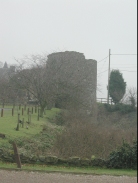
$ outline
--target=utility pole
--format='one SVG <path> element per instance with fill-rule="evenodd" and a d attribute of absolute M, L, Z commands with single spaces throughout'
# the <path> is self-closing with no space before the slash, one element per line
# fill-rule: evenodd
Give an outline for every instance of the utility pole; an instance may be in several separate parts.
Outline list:
<path fill-rule="evenodd" d="M 108 80 L 107 93 L 107 102 L 109 105 L 109 87 L 110 73 L 110 62 L 111 50 L 109 48 L 109 62 L 108 75 Z"/>

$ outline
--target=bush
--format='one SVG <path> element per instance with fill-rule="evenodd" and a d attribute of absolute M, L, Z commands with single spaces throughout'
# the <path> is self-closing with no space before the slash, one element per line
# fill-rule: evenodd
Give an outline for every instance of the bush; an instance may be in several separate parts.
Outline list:
<path fill-rule="evenodd" d="M 53 119 L 49 119 L 49 121 L 56 124 L 57 125 L 61 126 L 65 125 L 66 120 L 64 111 L 60 111 L 62 112 L 57 113 L 55 117 Z"/>
<path fill-rule="evenodd" d="M 45 162 L 45 156 L 39 156 L 39 161 L 43 163 Z"/>
<path fill-rule="evenodd" d="M 55 118 L 55 121 L 56 125 L 61 125 L 61 126 L 65 124 L 65 120 L 63 116 L 63 113 L 61 112 L 57 114 Z"/>
<path fill-rule="evenodd" d="M 128 168 L 137 169 L 137 141 L 134 142 L 132 146 L 127 143 L 123 141 L 123 142 L 122 146 L 117 149 L 118 150 L 111 152 L 113 153 L 110 153 L 108 164 L 108 168 Z"/>
<path fill-rule="evenodd" d="M 125 104 L 121 104 L 120 107 L 120 112 L 124 114 L 129 113 L 135 111 L 135 108 L 131 105 Z"/>
<path fill-rule="evenodd" d="M 56 164 L 58 162 L 58 158 L 55 156 L 46 156 L 45 158 L 45 162 L 48 164 Z"/>
<path fill-rule="evenodd" d="M 59 158 L 58 159 L 58 163 L 59 165 L 63 165 L 67 166 L 68 164 L 68 160 L 67 159 Z"/>
<path fill-rule="evenodd" d="M 7 151 L 9 152 L 4 151 L 3 152 L 0 157 L 1 160 L 5 162 L 9 162 L 13 163 L 15 160 L 14 152 L 12 151 Z"/>
<path fill-rule="evenodd" d="M 78 157 L 70 157 L 68 161 L 69 165 L 73 165 L 78 166 L 80 165 L 80 158 Z"/>
<path fill-rule="evenodd" d="M 120 103 L 119 103 L 115 105 L 105 104 L 104 105 L 107 110 L 107 111 L 111 112 L 115 112 L 118 111 L 123 114 L 125 114 L 135 111 L 136 109 L 131 105 Z"/>
<path fill-rule="evenodd" d="M 27 155 L 22 153 L 21 155 L 20 153 L 20 158 L 22 163 L 29 163 L 30 159 L 28 155 L 27 157 Z"/>
<path fill-rule="evenodd" d="M 103 159 L 98 158 L 100 159 L 98 159 L 97 157 L 96 159 L 92 159 L 91 162 L 91 166 L 96 167 L 106 167 L 106 161 Z"/>
<path fill-rule="evenodd" d="M 37 157 L 33 155 L 33 157 L 32 155 L 29 159 L 30 163 L 34 163 L 35 164 L 38 160 L 38 158 Z"/>
<path fill-rule="evenodd" d="M 91 162 L 88 158 L 85 158 L 81 159 L 81 166 L 89 166 Z"/>

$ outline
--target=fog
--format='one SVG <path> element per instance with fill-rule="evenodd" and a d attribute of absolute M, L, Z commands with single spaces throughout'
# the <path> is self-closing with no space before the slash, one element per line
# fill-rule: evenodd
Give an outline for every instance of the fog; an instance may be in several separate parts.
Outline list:
<path fill-rule="evenodd" d="M 136 87 L 137 85 L 137 41 L 137 1 L 135 0 L 84 0 L 29 0 L 0 0 L 0 66 L 6 61 L 9 65 L 16 63 L 14 58 L 18 59 L 22 58 L 26 55 L 37 54 L 49 54 L 53 52 L 68 51 L 75 51 L 83 53 L 87 59 L 93 59 L 97 60 L 98 70 L 98 83 L 100 92 L 97 93 L 97 97 L 107 97 L 107 83 L 108 75 L 109 49 L 111 49 L 111 69 L 119 69 L 122 73 L 128 87 Z M 122 54 L 124 55 L 117 55 Z"/>

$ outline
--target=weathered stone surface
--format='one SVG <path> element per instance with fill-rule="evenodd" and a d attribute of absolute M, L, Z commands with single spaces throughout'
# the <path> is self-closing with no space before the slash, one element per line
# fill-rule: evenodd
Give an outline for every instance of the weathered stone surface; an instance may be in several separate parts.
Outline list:
<path fill-rule="evenodd" d="M 90 114 L 95 117 L 97 108 L 96 105 L 96 98 L 97 78 L 97 61 L 90 59 L 85 59 L 85 57 L 82 53 L 70 51 L 64 51 L 66 52 L 61 52 L 55 53 L 48 55 L 47 66 L 47 73 L 49 78 L 52 78 L 57 85 L 57 90 L 59 90 L 60 95 L 63 91 L 62 85 L 67 85 L 68 89 L 71 85 L 72 88 L 78 88 L 75 90 L 69 90 L 63 92 L 71 92 L 67 94 L 69 94 L 75 98 L 77 100 L 81 99 L 80 105 L 79 108 L 85 110 L 89 114 Z M 51 99 L 48 104 L 51 105 L 51 101 L 52 101 L 53 104 L 55 102 Z"/>

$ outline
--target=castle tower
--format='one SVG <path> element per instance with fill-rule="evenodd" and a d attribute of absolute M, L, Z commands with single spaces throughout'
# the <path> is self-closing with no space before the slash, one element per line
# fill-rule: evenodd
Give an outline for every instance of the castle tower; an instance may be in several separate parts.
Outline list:
<path fill-rule="evenodd" d="M 64 85 L 68 87 L 69 89 L 71 85 L 71 87 L 75 89 L 70 90 L 70 92 L 73 97 L 74 94 L 74 99 L 76 99 L 80 100 L 80 108 L 84 109 L 88 113 L 93 115 L 93 117 L 96 113 L 96 98 L 97 78 L 97 61 L 90 59 L 85 59 L 85 57 L 82 53 L 71 51 L 66 51 L 64 52 L 53 53 L 49 55 L 48 54 L 47 66 L 46 64 L 47 74 L 52 78 L 55 83 L 62 83 L 62 87 Z M 58 86 L 59 90 L 60 86 Z M 68 91 L 68 89 L 67 89 L 67 93 Z"/>

